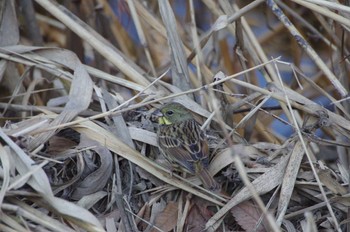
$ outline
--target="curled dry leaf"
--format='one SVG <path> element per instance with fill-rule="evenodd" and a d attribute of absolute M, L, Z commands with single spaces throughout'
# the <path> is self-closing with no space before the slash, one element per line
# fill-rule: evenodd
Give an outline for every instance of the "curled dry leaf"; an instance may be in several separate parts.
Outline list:
<path fill-rule="evenodd" d="M 76 184 L 73 192 L 71 196 L 73 199 L 78 200 L 87 195 L 98 192 L 104 188 L 109 178 L 105 178 L 110 176 L 112 172 L 113 164 L 113 160 L 111 152 L 105 147 L 101 145 L 97 142 L 90 139 L 83 135 L 82 135 L 80 139 L 80 143 L 77 149 L 83 149 L 89 146 L 89 147 L 94 146 L 91 148 L 99 158 L 98 164 L 100 164 L 99 167 L 87 176 L 81 181 Z"/>

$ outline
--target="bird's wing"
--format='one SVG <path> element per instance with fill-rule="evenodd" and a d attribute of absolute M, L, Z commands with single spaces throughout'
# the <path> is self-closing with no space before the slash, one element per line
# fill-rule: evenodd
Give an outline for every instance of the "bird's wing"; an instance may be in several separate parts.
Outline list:
<path fill-rule="evenodd" d="M 208 146 L 203 132 L 200 128 L 200 125 L 194 120 L 187 120 L 180 125 L 174 126 L 168 126 L 167 129 L 172 131 L 160 133 L 158 140 L 159 144 L 170 160 L 172 160 L 178 163 L 183 166 L 191 172 L 195 174 L 195 165 L 199 162 L 205 167 L 209 166 L 208 150 Z"/>

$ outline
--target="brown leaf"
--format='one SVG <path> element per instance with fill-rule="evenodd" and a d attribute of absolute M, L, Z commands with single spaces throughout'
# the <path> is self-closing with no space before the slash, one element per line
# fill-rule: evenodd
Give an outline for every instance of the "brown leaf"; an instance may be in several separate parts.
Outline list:
<path fill-rule="evenodd" d="M 330 170 L 321 170 L 317 173 L 319 174 L 320 181 L 331 191 L 335 194 L 339 194 L 343 195 L 347 193 L 347 190 L 336 180 L 331 175 L 331 174 Z"/>
<path fill-rule="evenodd" d="M 175 228 L 176 224 L 177 224 L 178 208 L 178 204 L 174 202 L 169 202 L 165 208 L 157 217 L 154 225 L 163 231 L 169 231 Z M 159 230 L 153 229 L 152 228 L 152 232 L 155 232 Z"/>
<path fill-rule="evenodd" d="M 249 201 L 245 201 L 231 209 L 231 212 L 233 216 L 239 225 L 246 231 L 251 231 L 264 232 L 267 230 L 266 229 L 262 223 L 261 223 L 258 228 L 257 225 L 262 214 L 258 208 L 253 204 Z"/>
<path fill-rule="evenodd" d="M 202 231 L 205 227 L 204 228 L 205 224 L 212 215 L 213 214 L 207 207 L 208 204 L 200 199 L 197 199 L 196 203 L 191 209 L 188 215 L 186 223 L 187 231 L 192 232 L 198 231 Z"/>

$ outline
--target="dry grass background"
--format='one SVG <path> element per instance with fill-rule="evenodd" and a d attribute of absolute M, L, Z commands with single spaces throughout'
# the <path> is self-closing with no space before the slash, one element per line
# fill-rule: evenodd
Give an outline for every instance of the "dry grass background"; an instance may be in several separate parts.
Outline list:
<path fill-rule="evenodd" d="M 299 0 L 281 1 L 261 1 L 198 0 L 182 1 L 184 15 L 174 14 L 176 1 L 144 1 L 134 0 L 116 1 L 96 0 L 58 2 L 51 0 L 19 1 L 5 0 L 0 2 L 0 96 L 1 100 L 0 193 L 0 231 L 304 231 L 349 231 L 349 154 L 350 122 L 348 96 L 349 85 L 350 9 L 348 1 Z M 222 185 L 222 192 L 215 194 L 200 188 L 198 179 L 180 172 L 169 173 L 170 168 L 158 151 L 155 132 L 157 125 L 151 113 L 163 103 L 176 100 L 192 110 L 207 132 L 212 158 L 210 171 Z M 135 42 L 128 31 L 133 23 L 140 43 Z M 113 7 L 122 13 L 116 16 Z M 127 15 L 129 23 L 122 23 Z"/>

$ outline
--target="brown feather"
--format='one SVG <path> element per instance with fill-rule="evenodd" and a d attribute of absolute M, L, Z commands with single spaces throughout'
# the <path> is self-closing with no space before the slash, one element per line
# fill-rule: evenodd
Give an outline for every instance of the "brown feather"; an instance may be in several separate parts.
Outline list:
<path fill-rule="evenodd" d="M 160 125 L 158 132 L 158 143 L 165 156 L 170 162 L 174 162 L 179 164 L 191 173 L 199 177 L 203 183 L 204 187 L 215 192 L 219 189 L 219 185 L 208 172 L 209 160 L 209 151 L 206 139 L 204 133 L 200 128 L 200 125 L 193 119 L 183 121 L 168 125 Z"/>

